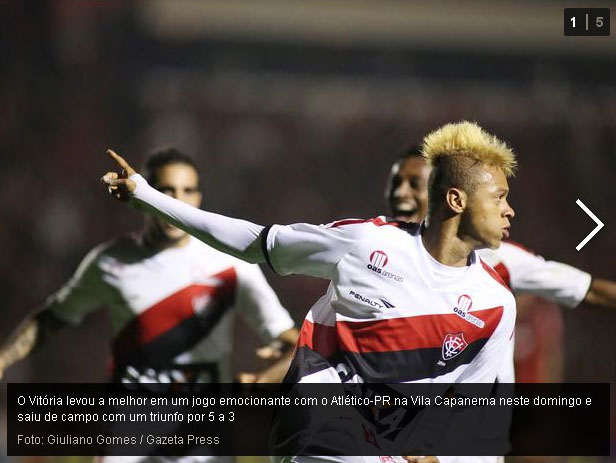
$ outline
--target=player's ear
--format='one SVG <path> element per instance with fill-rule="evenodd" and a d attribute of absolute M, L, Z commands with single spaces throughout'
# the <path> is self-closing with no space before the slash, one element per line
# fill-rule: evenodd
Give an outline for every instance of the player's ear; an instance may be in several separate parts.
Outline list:
<path fill-rule="evenodd" d="M 457 214 L 462 213 L 466 207 L 467 203 L 467 196 L 466 192 L 458 188 L 448 188 L 446 195 L 446 203 L 450 210 Z"/>
<path fill-rule="evenodd" d="M 197 206 L 195 207 L 201 208 L 203 199 L 203 195 L 201 191 L 200 190 L 197 194 Z"/>

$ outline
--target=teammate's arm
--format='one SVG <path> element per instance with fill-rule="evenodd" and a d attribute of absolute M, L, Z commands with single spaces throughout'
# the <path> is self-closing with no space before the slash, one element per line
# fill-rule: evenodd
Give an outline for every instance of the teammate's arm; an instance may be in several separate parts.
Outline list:
<path fill-rule="evenodd" d="M 0 378 L 2 378 L 4 370 L 25 357 L 40 346 L 59 329 L 65 326 L 79 324 L 85 315 L 100 306 L 105 299 L 106 288 L 100 276 L 96 261 L 103 245 L 93 249 L 83 260 L 70 280 L 58 291 L 49 297 L 43 306 L 25 318 L 5 341 L 0 343 Z"/>
<path fill-rule="evenodd" d="M 2 379 L 5 370 L 15 363 L 21 360 L 27 356 L 33 351 L 39 348 L 49 336 L 60 328 L 68 324 L 54 315 L 49 309 L 45 308 L 37 314 L 28 317 L 20 323 L 17 327 L 0 346 L 0 379 Z"/>
<path fill-rule="evenodd" d="M 604 308 L 616 310 L 616 282 L 604 279 L 593 278 L 589 289 L 584 299 L 584 302 Z"/>
<path fill-rule="evenodd" d="M 616 282 L 604 279 L 594 278 L 588 273 L 564 263 L 547 260 L 513 243 L 505 242 L 496 252 L 510 278 L 509 284 L 514 292 L 527 293 L 543 297 L 553 302 L 572 308 L 584 302 L 603 308 L 616 309 Z"/>
<path fill-rule="evenodd" d="M 5 344 L 0 350 L 0 380 L 3 376 L 4 370 L 16 362 L 28 355 L 32 350 L 37 340 L 39 327 L 38 322 L 34 319 L 29 319 L 18 327 Z"/>
<path fill-rule="evenodd" d="M 288 347 L 296 345 L 299 334 L 296 328 L 292 328 L 282 333 L 277 339 L 282 343 L 287 345 L 287 350 L 270 366 L 265 369 L 255 373 L 242 372 L 238 376 L 241 383 L 278 383 L 282 381 L 288 370 L 294 355 L 294 349 Z"/>
<path fill-rule="evenodd" d="M 256 348 L 255 350 L 255 354 L 258 358 L 263 360 L 274 361 L 280 359 L 285 353 L 286 348 L 285 344 L 296 344 L 296 341 L 299 336 L 298 331 L 297 334 L 293 334 L 293 337 L 296 338 L 294 342 L 289 336 L 289 340 L 282 340 L 278 338 L 269 343 Z"/>
<path fill-rule="evenodd" d="M 267 368 L 261 371 L 253 373 L 241 373 L 237 376 L 241 382 L 272 383 L 281 382 L 289 368 L 293 351 L 290 346 L 295 346 L 299 335 L 292 319 L 285 308 L 281 304 L 277 296 L 268 283 L 259 267 L 255 265 L 240 264 L 236 268 L 238 278 L 237 309 L 254 330 L 258 333 L 263 341 L 275 341 L 280 344 L 285 352 L 279 359 Z"/>

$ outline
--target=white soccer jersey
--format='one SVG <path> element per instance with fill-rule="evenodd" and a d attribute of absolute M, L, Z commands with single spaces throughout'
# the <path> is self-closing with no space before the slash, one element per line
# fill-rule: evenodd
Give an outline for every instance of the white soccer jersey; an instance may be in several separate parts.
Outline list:
<path fill-rule="evenodd" d="M 249 264 L 215 250 L 192 237 L 186 246 L 169 248 L 156 253 L 148 252 L 141 243 L 140 237 L 135 235 L 100 245 L 91 251 L 82 262 L 72 279 L 48 300 L 49 309 L 60 319 L 71 324 L 78 324 L 86 314 L 99 307 L 106 306 L 110 314 L 114 335 L 113 354 L 116 371 L 123 379 L 139 381 L 145 375 L 154 375 L 148 380 L 156 380 L 157 371 L 164 371 L 173 377 L 163 380 L 194 381 L 227 381 L 231 380 L 230 361 L 232 346 L 232 314 L 234 309 L 240 312 L 265 341 L 270 341 L 293 326 L 293 322 L 266 281 L 258 266 Z"/>
<path fill-rule="evenodd" d="M 587 294 L 591 281 L 591 275 L 566 264 L 546 260 L 514 242 L 509 241 L 502 243 L 497 250 L 483 249 L 478 251 L 479 256 L 492 266 L 506 284 L 516 293 L 526 293 L 540 296 L 559 304 L 572 308 L 580 304 Z M 510 383 L 515 382 L 514 356 L 513 345 L 510 346 L 498 374 L 499 382 Z"/>
<path fill-rule="evenodd" d="M 286 226 L 272 226 L 264 237 L 268 261 L 274 270 L 282 274 L 298 273 L 331 279 L 331 283 L 326 294 L 311 308 L 302 327 L 296 356 L 287 377 L 288 382 L 493 382 L 503 354 L 511 343 L 515 319 L 515 301 L 510 291 L 491 268 L 471 253 L 469 266 L 458 268 L 445 266 L 434 259 L 424 248 L 418 224 L 387 223 L 382 217 L 371 220 L 347 220 L 320 226 L 301 224 Z"/>

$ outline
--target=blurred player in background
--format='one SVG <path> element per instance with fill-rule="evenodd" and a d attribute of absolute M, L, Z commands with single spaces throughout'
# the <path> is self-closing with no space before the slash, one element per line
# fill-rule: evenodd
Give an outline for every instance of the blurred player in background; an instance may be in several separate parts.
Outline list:
<path fill-rule="evenodd" d="M 292 382 L 356 383 L 370 382 L 493 383 L 503 357 L 510 349 L 515 317 L 515 302 L 509 290 L 491 268 L 478 259 L 474 250 L 483 247 L 498 247 L 502 239 L 507 237 L 513 211 L 507 203 L 507 176 L 513 173 L 515 158 L 510 148 L 472 122 L 445 125 L 426 137 L 426 145 L 431 147 L 428 157 L 438 175 L 429 201 L 429 220 L 422 225 L 392 226 L 381 218 L 369 220 L 345 220 L 319 226 L 304 224 L 266 227 L 196 209 L 157 192 L 118 155 L 109 151 L 124 173 L 108 172 L 102 179 L 112 195 L 165 219 L 221 250 L 253 263 L 266 262 L 280 274 L 298 273 L 332 280 L 328 291 L 310 310 L 303 324 L 295 357 L 286 379 Z M 455 303 L 462 298 L 473 304 L 476 321 L 472 323 L 454 313 Z M 326 461 L 365 461 L 360 457 L 326 457 Z M 302 461 L 302 457 L 292 457 L 290 461 Z"/>
<path fill-rule="evenodd" d="M 616 282 L 592 277 L 589 273 L 559 262 L 548 261 L 512 241 L 503 241 L 498 249 L 482 249 L 478 251 L 479 256 L 494 268 L 500 276 L 516 294 L 525 293 L 543 297 L 566 307 L 573 308 L 584 302 L 607 308 L 616 309 Z M 385 194 L 392 216 L 399 221 L 421 223 L 428 213 L 428 187 L 431 168 L 422 155 L 420 147 L 411 147 L 393 164 L 387 182 Z M 500 382 L 514 382 L 513 354 L 499 374 Z M 537 376 L 525 375 L 525 381 L 533 382 L 537 380 Z"/>
<path fill-rule="evenodd" d="M 12 363 L 28 354 L 32 347 L 61 325 L 78 325 L 85 315 L 98 308 L 107 307 L 112 322 L 113 336 L 112 347 L 114 380 L 126 382 L 228 382 L 232 380 L 231 363 L 233 314 L 238 311 L 266 342 L 276 339 L 287 345 L 294 345 L 298 336 L 292 320 L 265 279 L 258 266 L 251 265 L 217 251 L 163 220 L 147 215 L 142 231 L 96 246 L 84 259 L 71 279 L 59 291 L 48 298 L 42 311 L 26 321 L 0 350 L 0 373 Z M 198 208 L 202 200 L 197 169 L 191 158 L 172 148 L 156 150 L 146 161 L 143 173 L 156 190 Z M 251 382 L 279 382 L 286 372 L 291 354 L 263 372 L 240 375 L 241 379 Z"/>

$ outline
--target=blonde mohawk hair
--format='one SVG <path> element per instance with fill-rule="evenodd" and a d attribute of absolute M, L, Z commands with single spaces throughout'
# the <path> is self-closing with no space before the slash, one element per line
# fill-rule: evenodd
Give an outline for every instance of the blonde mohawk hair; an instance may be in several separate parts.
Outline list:
<path fill-rule="evenodd" d="M 513 151 L 507 144 L 487 132 L 474 122 L 462 121 L 457 123 L 449 123 L 430 133 L 423 140 L 422 154 L 430 165 L 435 165 L 440 158 L 451 156 L 459 156 L 471 159 L 480 163 L 501 168 L 506 176 L 512 176 L 515 171 L 517 164 Z"/>

